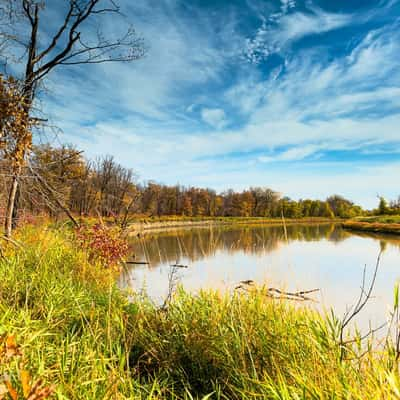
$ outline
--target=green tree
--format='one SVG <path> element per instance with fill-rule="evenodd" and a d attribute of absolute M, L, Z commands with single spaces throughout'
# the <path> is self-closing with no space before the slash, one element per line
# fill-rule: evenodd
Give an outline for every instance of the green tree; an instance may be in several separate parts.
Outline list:
<path fill-rule="evenodd" d="M 379 198 L 378 214 L 381 215 L 389 214 L 390 210 L 388 206 L 388 204 L 385 198 L 381 196 Z"/>

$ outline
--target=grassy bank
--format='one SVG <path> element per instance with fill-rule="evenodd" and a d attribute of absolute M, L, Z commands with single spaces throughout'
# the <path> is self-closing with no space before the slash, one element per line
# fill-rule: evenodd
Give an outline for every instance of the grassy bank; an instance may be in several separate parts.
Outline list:
<path fill-rule="evenodd" d="M 370 217 L 360 218 L 356 220 L 350 220 L 343 223 L 343 226 L 345 229 L 361 231 L 379 233 L 400 234 L 400 216 L 376 216 Z"/>
<path fill-rule="evenodd" d="M 357 219 L 358 221 L 363 222 L 376 223 L 391 224 L 395 223 L 400 224 L 400 215 L 380 215 L 382 216 L 378 216 L 362 217 Z"/>
<path fill-rule="evenodd" d="M 7 246 L 0 261 L 0 329 L 1 338 L 0 374 L 7 373 L 10 384 L 21 394 L 27 386 L 26 377 L 28 370 L 33 382 L 40 378 L 42 387 L 52 387 L 54 399 L 152 399 L 177 398 L 248 399 L 298 399 L 321 398 L 382 399 L 399 398 L 400 384 L 392 346 L 375 350 L 359 346 L 357 341 L 349 345 L 345 361 L 340 362 L 340 350 L 337 344 L 338 325 L 334 318 L 323 317 L 308 309 L 287 302 L 270 300 L 262 287 L 247 294 L 231 295 L 208 291 L 194 296 L 179 290 L 166 310 L 161 310 L 146 299 L 133 296 L 131 303 L 114 285 L 115 271 L 89 260 L 85 251 L 80 249 L 71 231 L 26 228 L 15 237 L 19 244 Z"/>

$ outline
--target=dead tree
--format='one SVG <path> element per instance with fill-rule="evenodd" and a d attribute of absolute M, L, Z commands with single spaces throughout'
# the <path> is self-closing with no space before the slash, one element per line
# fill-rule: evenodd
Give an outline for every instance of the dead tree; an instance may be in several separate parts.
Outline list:
<path fill-rule="evenodd" d="M 144 56 L 145 50 L 143 39 L 138 37 L 134 29 L 130 26 L 117 38 L 111 38 L 102 32 L 100 25 L 106 17 L 119 18 L 123 17 L 116 0 L 66 0 L 62 3 L 42 0 L 3 0 L 0 6 L 0 21 L 1 57 L 6 69 L 8 63 L 21 61 L 24 66 L 24 72 L 20 80 L 22 84 L 22 93 L 26 113 L 33 119 L 35 101 L 40 85 L 53 70 L 59 66 L 66 66 L 94 64 L 113 62 L 128 62 L 136 60 Z M 10 218 L 15 221 L 17 208 L 16 204 L 18 196 L 18 183 L 22 168 L 18 168 L 12 176 L 8 198 L 8 207 L 5 225 L 7 237 L 11 235 L 12 224 Z M 42 29 L 47 22 L 42 18 L 48 6 L 56 7 L 54 3 L 58 3 L 57 13 L 63 12 L 63 17 L 58 27 L 49 38 Z M 30 146 L 26 146 L 23 156 L 25 160 Z M 19 60 L 10 56 L 16 48 L 14 55 L 19 53 Z"/>

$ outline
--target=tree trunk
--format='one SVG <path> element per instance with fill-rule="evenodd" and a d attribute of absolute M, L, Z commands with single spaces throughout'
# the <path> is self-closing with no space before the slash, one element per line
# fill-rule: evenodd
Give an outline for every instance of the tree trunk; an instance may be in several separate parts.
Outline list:
<path fill-rule="evenodd" d="M 19 215 L 20 201 L 21 189 L 21 185 L 19 184 L 18 183 L 16 192 L 15 194 L 13 211 L 12 218 L 12 230 L 16 229 L 18 222 Z M 17 179 L 18 181 L 18 176 Z"/>
<path fill-rule="evenodd" d="M 15 201 L 17 191 L 18 187 L 18 178 L 19 174 L 18 172 L 13 175 L 7 206 L 5 222 L 5 234 L 7 238 L 10 238 L 11 236 L 13 225 L 13 217 Z"/>
<path fill-rule="evenodd" d="M 34 60 L 36 56 L 37 38 L 38 27 L 39 21 L 38 17 L 39 9 L 39 5 L 35 4 L 34 7 L 34 14 L 31 18 L 32 27 L 30 41 L 28 48 L 28 58 L 26 66 L 23 91 L 24 107 L 27 117 L 29 118 L 35 92 L 34 71 Z M 21 164 L 13 176 L 7 206 L 5 224 L 5 233 L 6 237 L 11 237 L 12 231 L 16 226 L 18 216 L 19 200 L 19 190 L 18 179 L 22 171 Z M 22 160 L 25 160 L 28 149 L 26 147 L 23 151 Z"/>

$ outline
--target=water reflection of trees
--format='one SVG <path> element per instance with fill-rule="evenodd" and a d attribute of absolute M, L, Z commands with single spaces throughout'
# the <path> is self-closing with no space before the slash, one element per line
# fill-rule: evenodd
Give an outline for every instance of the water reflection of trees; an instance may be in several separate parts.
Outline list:
<path fill-rule="evenodd" d="M 196 229 L 177 230 L 155 234 L 147 234 L 132 243 L 133 252 L 137 260 L 145 260 L 153 266 L 163 263 L 172 263 L 184 259 L 191 262 L 213 255 L 217 252 L 231 253 L 239 251 L 250 254 L 265 254 L 273 251 L 286 242 L 301 241 L 311 241 L 328 240 L 338 242 L 347 238 L 349 234 L 336 225 L 330 224 L 322 225 L 288 225 L 285 232 L 282 225 L 272 226 L 248 226 L 238 227 L 234 229 L 230 228 L 216 227 Z"/>
<path fill-rule="evenodd" d="M 382 252 L 386 251 L 388 245 L 398 248 L 400 251 L 400 236 L 398 235 L 382 233 L 365 232 L 359 231 L 351 231 L 351 235 L 366 238 L 372 238 L 380 241 L 380 248 Z"/>

